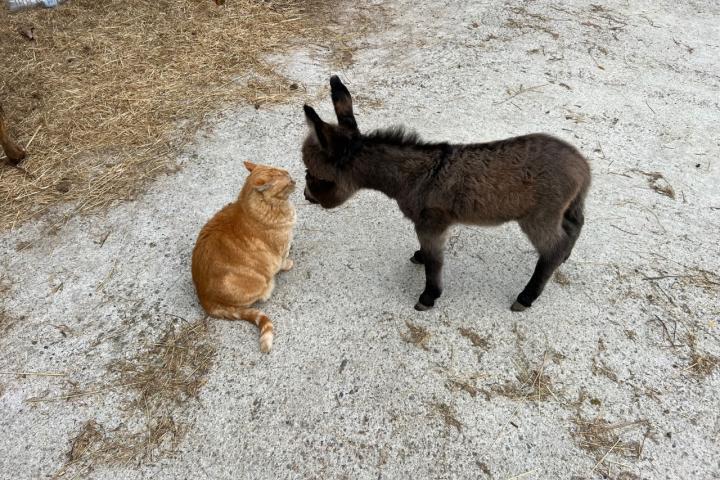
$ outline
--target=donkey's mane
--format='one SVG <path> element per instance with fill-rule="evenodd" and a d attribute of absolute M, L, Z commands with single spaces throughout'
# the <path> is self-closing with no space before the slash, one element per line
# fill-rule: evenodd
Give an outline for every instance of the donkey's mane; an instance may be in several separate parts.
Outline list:
<path fill-rule="evenodd" d="M 423 141 L 418 133 L 411 129 L 399 125 L 387 128 L 375 130 L 363 136 L 363 140 L 367 143 L 376 144 L 384 144 L 396 146 L 413 146 L 424 147 L 441 145 L 442 143 L 427 142 Z"/>

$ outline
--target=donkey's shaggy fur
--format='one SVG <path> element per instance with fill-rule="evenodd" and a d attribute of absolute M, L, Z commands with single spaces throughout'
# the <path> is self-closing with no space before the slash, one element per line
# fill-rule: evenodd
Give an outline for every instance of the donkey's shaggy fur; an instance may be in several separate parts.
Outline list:
<path fill-rule="evenodd" d="M 496 225 L 512 220 L 517 221 L 540 255 L 532 277 L 513 305 L 512 310 L 525 310 L 538 297 L 555 269 L 568 258 L 583 226 L 583 203 L 590 184 L 590 169 L 588 163 L 578 150 L 566 142 L 545 134 L 532 134 L 493 142 L 469 144 L 425 143 L 415 133 L 396 127 L 361 135 L 354 117 L 351 96 L 337 76 L 331 78 L 331 94 L 339 125 L 324 123 L 311 107 L 303 107 L 311 130 L 302 148 L 304 162 L 307 168 L 305 198 L 326 208 L 333 208 L 343 203 L 362 187 L 378 190 L 395 199 L 404 215 L 414 222 L 420 246 L 410 260 L 425 266 L 426 286 L 416 306 L 419 311 L 432 307 L 442 291 L 443 250 L 449 227 L 454 224 Z"/>

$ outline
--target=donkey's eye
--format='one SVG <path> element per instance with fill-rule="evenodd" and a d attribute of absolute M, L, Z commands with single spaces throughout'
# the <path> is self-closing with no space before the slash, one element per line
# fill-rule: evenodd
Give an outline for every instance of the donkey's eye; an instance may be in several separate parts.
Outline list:
<path fill-rule="evenodd" d="M 330 183 L 334 184 L 334 182 L 327 180 L 322 179 L 311 174 L 306 169 L 306 180 L 309 181 L 323 183 Z"/>

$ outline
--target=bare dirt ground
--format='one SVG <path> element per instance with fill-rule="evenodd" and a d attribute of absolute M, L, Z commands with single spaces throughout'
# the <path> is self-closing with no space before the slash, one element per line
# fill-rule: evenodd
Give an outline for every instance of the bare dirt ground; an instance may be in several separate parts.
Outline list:
<path fill-rule="evenodd" d="M 508 308 L 532 272 L 535 254 L 515 224 L 493 229 L 456 227 L 447 249 L 445 293 L 431 313 L 412 310 L 423 283 L 422 271 L 408 261 L 416 242 L 412 228 L 390 200 L 365 191 L 336 211 L 322 211 L 296 195 L 299 217 L 292 254 L 296 268 L 279 278 L 276 293 L 265 307 L 278 332 L 273 353 L 259 354 L 255 327 L 245 323 L 204 321 L 190 281 L 189 257 L 198 230 L 212 213 L 235 196 L 245 176 L 242 159 L 281 164 L 302 180 L 299 146 L 306 131 L 300 102 L 258 109 L 248 104 L 218 112 L 177 160 L 177 172 L 161 176 L 142 197 L 91 216 L 75 216 L 56 229 L 71 205 L 0 235 L 0 478 L 516 478 L 707 479 L 720 477 L 720 328 L 719 166 L 720 8 L 713 2 L 595 2 L 382 2 L 388 23 L 380 32 L 348 41 L 353 64 L 339 72 L 328 49 L 312 44 L 269 59 L 310 94 L 322 117 L 331 118 L 327 79 L 338 72 L 356 97 L 356 116 L 362 130 L 404 122 L 429 139 L 463 142 L 489 140 L 536 131 L 553 133 L 577 145 L 591 160 L 595 181 L 588 200 L 586 226 L 573 254 L 532 309 L 517 315 Z"/>

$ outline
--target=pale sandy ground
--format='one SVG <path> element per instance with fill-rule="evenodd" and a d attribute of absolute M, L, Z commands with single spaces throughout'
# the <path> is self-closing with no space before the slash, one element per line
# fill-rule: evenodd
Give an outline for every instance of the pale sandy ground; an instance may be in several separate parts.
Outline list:
<path fill-rule="evenodd" d="M 356 116 L 362 130 L 403 122 L 433 140 L 480 141 L 538 131 L 559 135 L 577 145 L 591 160 L 595 181 L 587 203 L 587 224 L 571 259 L 531 310 L 515 315 L 508 308 L 531 274 L 535 255 L 517 227 L 455 229 L 447 251 L 445 292 L 434 311 L 422 314 L 412 309 L 423 283 L 422 271 L 407 260 L 417 245 L 412 228 L 388 198 L 366 191 L 332 213 L 307 204 L 297 192 L 298 224 L 293 252 L 296 268 L 279 279 L 275 295 L 264 309 L 275 321 L 278 334 L 272 355 L 259 354 L 256 329 L 247 323 L 211 322 L 209 341 L 218 351 L 200 395 L 169 412 L 188 430 L 174 453 L 120 467 L 99 462 L 90 470 L 69 470 L 65 478 L 339 478 L 708 479 L 720 477 L 720 368 L 710 368 L 720 354 L 719 293 L 720 139 L 720 8 L 715 1 L 592 1 L 564 2 L 386 2 L 387 27 L 355 43 L 354 65 L 340 72 L 329 66 L 323 49 L 311 45 L 274 60 L 312 94 L 326 92 L 329 74 L 339 73 L 357 98 Z M 6 319 L 0 330 L 0 371 L 65 372 L 66 377 L 0 375 L 0 477 L 8 479 L 48 478 L 62 469 L 72 440 L 88 420 L 95 420 L 107 430 L 128 425 L 128 391 L 120 388 L 64 401 L 29 403 L 28 398 L 65 396 L 75 382 L 80 390 L 115 382 L 105 365 L 147 351 L 170 326 L 202 317 L 189 276 L 189 257 L 198 229 L 213 212 L 234 197 L 244 179 L 243 158 L 275 163 L 304 178 L 298 149 L 306 128 L 299 103 L 268 110 L 239 106 L 218 116 L 177 161 L 180 171 L 157 180 L 143 197 L 96 216 L 75 218 L 52 234 L 53 215 L 0 235 L 2 301 Z M 583 420 L 608 426 L 612 444 L 583 449 Z M 651 188 L 652 178 L 642 172 L 661 172 L 656 187 L 672 186 L 675 199 Z M 408 323 L 428 332 L 423 343 L 409 343 Z M 325 118 L 332 119 L 328 97 L 314 102 Z M 487 340 L 475 346 L 460 330 L 469 329 Z"/>

